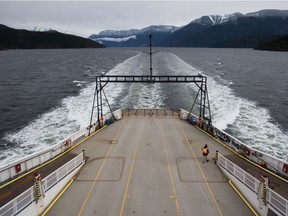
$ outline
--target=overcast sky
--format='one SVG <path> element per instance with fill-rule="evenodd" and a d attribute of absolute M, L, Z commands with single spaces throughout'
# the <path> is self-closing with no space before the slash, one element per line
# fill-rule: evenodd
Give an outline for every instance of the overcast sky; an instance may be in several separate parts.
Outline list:
<path fill-rule="evenodd" d="M 110 29 L 117 30 L 125 30 L 135 28 L 139 29 L 151 25 L 173 25 L 180 26 L 185 25 L 195 19 L 205 15 L 217 14 L 222 15 L 237 12 L 245 13 L 258 11 L 264 9 L 277 9 L 288 10 L 288 0 L 284 1 L 214 1 L 121 1 L 32 1 L 28 2 L 24 1 L 0 1 L 0 23 L 11 27 L 31 30 L 35 27 L 54 29 L 63 32 L 67 32 L 81 36 L 87 37 L 102 30 Z"/>

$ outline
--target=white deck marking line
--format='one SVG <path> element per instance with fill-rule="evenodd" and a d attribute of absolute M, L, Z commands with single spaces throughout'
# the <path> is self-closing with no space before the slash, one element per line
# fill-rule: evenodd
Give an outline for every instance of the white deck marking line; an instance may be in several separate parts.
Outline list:
<path fill-rule="evenodd" d="M 97 174 L 91 187 L 90 188 L 90 189 L 85 199 L 83 204 L 82 205 L 82 206 L 77 215 L 80 216 L 86 205 L 89 198 L 96 183 L 101 173 L 104 166 L 111 151 L 113 146 L 115 145 L 111 145 L 105 157 Z M 115 137 L 114 140 L 118 138 L 121 129 L 124 124 L 123 123 L 125 122 L 125 118 L 121 123 L 120 127 L 119 127 Z"/>
<path fill-rule="evenodd" d="M 138 151 L 138 147 L 140 140 L 140 136 L 142 132 L 143 124 L 144 123 L 141 123 L 139 131 L 136 145 L 134 151 L 134 153 L 130 169 L 128 178 L 124 194 L 123 193 L 122 205 L 120 211 L 120 216 L 124 215 L 123 214 L 124 209 L 126 201 L 126 198 L 131 197 L 127 195 L 128 191 L 131 178 L 132 174 L 132 171 L 134 171 L 134 165 L 137 152 L 140 152 Z"/>
<path fill-rule="evenodd" d="M 170 163 L 167 149 L 166 145 L 166 141 L 164 136 L 163 129 L 161 125 L 161 122 L 160 125 L 161 133 L 163 141 L 162 143 L 164 148 L 164 151 L 166 156 L 166 160 L 168 165 L 168 169 L 170 177 L 170 179 L 172 187 L 173 195 L 169 197 L 172 198 L 176 199 L 175 200 L 176 207 L 177 211 L 177 215 L 179 216 L 181 215 L 180 213 L 180 209 L 176 193 L 174 182 L 172 174 L 171 166 Z"/>
<path fill-rule="evenodd" d="M 197 159 L 194 151 L 191 146 L 192 145 L 188 145 L 193 156 L 194 157 L 198 167 L 204 180 L 210 194 L 220 215 L 222 216 L 222 213 L 220 208 L 213 193 L 209 184 L 206 179 L 203 171 Z M 178 124 L 186 141 L 188 142 L 188 139 L 179 121 L 179 119 L 177 119 Z"/>

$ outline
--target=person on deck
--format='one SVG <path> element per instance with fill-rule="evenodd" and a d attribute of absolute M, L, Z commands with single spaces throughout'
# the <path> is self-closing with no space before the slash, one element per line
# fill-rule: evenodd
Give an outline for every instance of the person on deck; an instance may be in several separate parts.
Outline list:
<path fill-rule="evenodd" d="M 206 160 L 206 162 L 210 161 L 207 159 L 208 153 L 209 155 L 209 150 L 207 144 L 204 144 L 206 145 L 202 148 L 203 158 L 203 164 Z"/>

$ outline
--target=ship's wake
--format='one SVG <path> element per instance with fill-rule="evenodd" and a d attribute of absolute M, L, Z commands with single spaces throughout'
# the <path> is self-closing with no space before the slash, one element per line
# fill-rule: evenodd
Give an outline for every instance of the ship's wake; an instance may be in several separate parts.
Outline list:
<path fill-rule="evenodd" d="M 272 123 L 269 112 L 265 109 L 257 106 L 255 102 L 237 97 L 229 86 L 230 81 L 218 82 L 219 77 L 208 77 L 208 88 L 213 124 L 217 127 L 227 131 L 242 141 L 249 145 L 282 159 L 287 160 L 288 151 L 286 147 L 288 138 L 287 134 L 280 130 L 279 126 Z M 12 143 L 16 143 L 10 148 L 3 151 L 1 155 L 7 155 L 1 159 L 0 165 L 2 165 L 44 149 L 60 141 L 73 133 L 89 124 L 92 105 L 92 101 L 95 88 L 95 83 L 88 83 L 84 80 L 75 82 L 75 84 L 81 83 L 82 87 L 78 95 L 65 98 L 62 102 L 60 106 L 41 116 L 20 130 L 6 135 L 5 139 Z M 122 108 L 179 108 L 190 109 L 197 91 L 197 87 L 193 83 L 187 84 L 127 84 L 120 84 L 109 83 L 105 88 L 105 93 L 113 109 Z M 154 55 L 153 64 L 153 73 L 156 75 L 194 75 L 201 74 L 205 75 L 205 72 L 196 69 L 182 60 L 174 54 L 164 52 L 160 52 Z M 149 75 L 149 56 L 144 53 L 139 53 L 114 67 L 106 75 Z M 105 113 L 109 112 L 108 107 L 104 106 Z M 92 119 L 96 120 L 96 113 Z"/>

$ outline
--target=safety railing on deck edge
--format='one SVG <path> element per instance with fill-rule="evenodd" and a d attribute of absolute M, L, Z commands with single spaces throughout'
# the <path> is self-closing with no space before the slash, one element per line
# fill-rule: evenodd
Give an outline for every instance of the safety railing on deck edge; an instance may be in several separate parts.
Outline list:
<path fill-rule="evenodd" d="M 35 191 L 35 187 L 33 186 L 0 208 L 0 215 L 3 216 L 17 215 L 19 213 L 33 202 L 35 201 L 36 197 Z M 44 189 L 45 193 L 69 174 L 79 166 L 83 163 L 83 153 L 81 153 L 68 162 L 46 177 L 42 180 L 43 182 Z"/>
<path fill-rule="evenodd" d="M 285 161 L 274 156 L 272 156 L 259 150 L 253 148 L 242 142 L 236 138 L 212 125 L 213 130 L 212 131 L 210 127 L 210 132 L 207 131 L 208 127 L 204 120 L 203 125 L 203 127 L 200 126 L 203 130 L 209 133 L 216 139 L 220 141 L 228 147 L 234 150 L 246 158 L 258 164 L 264 168 L 266 168 L 279 174 L 283 176 L 284 176 L 288 177 L 288 161 Z M 197 116 L 192 113 L 191 112 L 188 120 L 188 118 L 189 112 L 183 109 L 180 109 L 181 120 L 182 119 L 190 121 L 191 124 L 195 123 L 196 125 L 198 118 L 198 116 Z M 213 131 L 213 134 L 210 133 Z"/>
<path fill-rule="evenodd" d="M 4 166 L 0 167 L 0 183 L 13 178 L 22 174 L 23 172 L 28 171 L 37 166 L 46 162 L 67 150 L 75 144 L 84 138 L 88 136 L 89 132 L 89 125 L 87 128 L 83 128 L 66 138 L 54 145 L 42 151 L 13 162 Z M 122 118 L 122 113 L 121 108 L 113 112 L 114 117 L 118 120 Z M 92 132 L 96 131 L 96 127 L 99 125 L 97 121 L 90 126 L 92 126 L 90 130 Z M 104 121 L 112 116 L 108 114 L 104 116 Z M 17 174 L 16 167 L 20 167 L 20 170 Z"/>
<path fill-rule="evenodd" d="M 260 181 L 255 178 L 245 171 L 220 154 L 218 152 L 218 164 L 226 170 L 241 182 L 245 185 L 256 194 L 257 192 Z M 284 215 L 288 215 L 288 200 L 287 200 L 277 193 L 269 188 L 268 190 L 267 197 L 267 202 L 272 208 L 276 210 L 280 213 Z"/>

